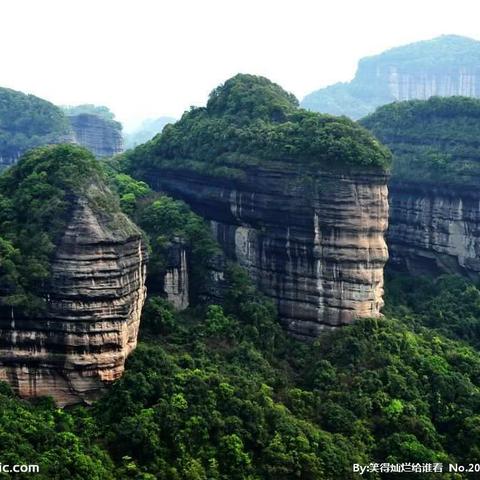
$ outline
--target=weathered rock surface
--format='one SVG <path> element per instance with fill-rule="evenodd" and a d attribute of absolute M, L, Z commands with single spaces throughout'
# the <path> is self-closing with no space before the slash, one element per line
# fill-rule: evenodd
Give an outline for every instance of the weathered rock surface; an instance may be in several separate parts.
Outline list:
<path fill-rule="evenodd" d="M 159 173 L 151 172 L 147 179 L 152 186 L 186 202 L 199 214 L 210 220 L 216 238 L 223 247 L 228 257 L 236 260 L 247 269 L 259 288 L 277 304 L 281 321 L 290 332 L 300 337 L 315 337 L 323 330 L 349 323 L 359 317 L 379 317 L 383 301 L 383 268 L 387 258 L 387 250 L 384 238 L 388 212 L 386 175 L 376 171 L 352 170 L 341 173 L 319 171 L 313 182 L 306 180 L 301 173 L 282 162 L 275 166 L 246 168 L 244 179 L 230 179 L 210 176 L 186 170 L 162 169 Z"/>
<path fill-rule="evenodd" d="M 384 106 L 360 122 L 368 128 L 393 151 L 393 169 L 389 187 L 390 219 L 388 242 L 392 266 L 416 274 L 456 273 L 475 279 L 479 279 L 480 267 L 480 193 L 478 189 L 480 174 L 480 100 L 462 97 L 443 98 L 435 97 L 425 101 L 408 101 Z"/>
<path fill-rule="evenodd" d="M 176 310 L 180 311 L 186 309 L 189 305 L 189 278 L 187 264 L 187 251 L 180 239 L 169 247 L 166 269 L 163 280 L 163 294 L 166 295 L 167 300 L 172 303 Z"/>
<path fill-rule="evenodd" d="M 47 311 L 42 317 L 32 318 L 18 317 L 13 313 L 3 311 L 0 317 L 0 379 L 8 381 L 22 397 L 49 395 L 61 406 L 94 399 L 101 392 L 104 385 L 120 377 L 123 371 L 125 359 L 136 345 L 141 311 L 146 292 L 145 285 L 146 255 L 140 232 L 126 217 L 119 218 L 125 228 L 115 229 L 99 214 L 94 212 L 86 202 L 79 199 L 74 208 L 68 227 L 58 248 L 53 262 L 51 285 L 46 293 Z"/>
<path fill-rule="evenodd" d="M 390 186 L 390 223 L 388 240 L 391 262 L 394 267 L 405 269 L 414 274 L 457 273 L 478 280 L 480 272 L 480 194 L 477 188 L 447 186 L 402 182 L 393 182 Z"/>
<path fill-rule="evenodd" d="M 123 151 L 123 145 L 122 128 L 120 123 L 112 120 L 107 120 L 98 115 L 85 113 L 75 115 L 68 116 L 73 131 L 75 142 L 91 151 L 96 157 L 110 157 Z"/>
<path fill-rule="evenodd" d="M 358 119 L 374 111 L 376 107 L 395 101 L 415 99 L 427 99 L 433 96 L 457 96 L 480 97 L 480 42 L 464 37 L 452 35 L 445 35 L 432 40 L 419 42 L 389 50 L 377 55 L 360 59 L 354 80 L 347 83 L 340 83 L 312 92 L 303 99 L 302 106 L 311 110 L 338 115 L 345 115 Z"/>

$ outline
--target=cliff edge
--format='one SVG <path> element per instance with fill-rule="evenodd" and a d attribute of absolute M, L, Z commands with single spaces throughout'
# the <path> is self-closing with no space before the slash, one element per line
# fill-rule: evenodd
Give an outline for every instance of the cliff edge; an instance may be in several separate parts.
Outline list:
<path fill-rule="evenodd" d="M 281 322 L 294 336 L 314 338 L 323 330 L 352 322 L 357 318 L 379 316 L 383 300 L 383 267 L 387 259 L 387 251 L 383 236 L 387 226 L 388 205 L 386 184 L 389 155 L 366 131 L 349 120 L 315 114 L 299 109 L 296 98 L 265 78 L 238 74 L 213 91 L 206 107 L 189 110 L 176 124 L 166 126 L 162 134 L 125 156 L 125 164 L 130 173 L 145 180 L 154 188 L 186 201 L 194 211 L 209 220 L 216 238 L 228 256 L 245 267 L 260 289 L 277 304 Z"/>

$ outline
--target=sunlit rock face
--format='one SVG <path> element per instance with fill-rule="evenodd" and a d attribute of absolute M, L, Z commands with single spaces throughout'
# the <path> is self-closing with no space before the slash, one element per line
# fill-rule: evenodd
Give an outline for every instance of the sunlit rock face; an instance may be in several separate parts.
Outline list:
<path fill-rule="evenodd" d="M 433 96 L 455 96 L 480 97 L 480 42 L 472 39 L 455 35 L 444 35 L 430 40 L 422 41 L 394 48 L 373 56 L 362 58 L 359 62 L 355 77 L 349 82 L 337 83 L 310 93 L 302 100 L 302 106 L 314 111 L 339 115 L 346 115 L 354 119 L 359 119 L 374 111 L 377 107 L 391 102 L 416 99 L 425 100 Z"/>
<path fill-rule="evenodd" d="M 69 118 L 75 142 L 91 151 L 97 157 L 110 157 L 123 151 L 123 139 L 122 135 L 121 124 L 115 121 L 108 121 L 97 115 L 84 113 L 82 114 L 74 115 L 67 117 Z"/>
<path fill-rule="evenodd" d="M 0 379 L 8 381 L 22 397 L 52 396 L 60 406 L 93 400 L 98 397 L 106 385 L 122 375 L 126 358 L 136 345 L 141 312 L 145 297 L 146 251 L 139 231 L 126 217 L 122 217 L 123 228 L 114 228 L 106 222 L 102 215 L 93 211 L 87 203 L 80 198 L 73 209 L 67 229 L 53 259 L 51 284 L 46 294 L 47 304 L 46 314 L 35 318 L 18 317 L 8 311 L 3 311 L 0 320 Z"/>
<path fill-rule="evenodd" d="M 260 289 L 277 304 L 281 322 L 290 333 L 302 338 L 313 338 L 324 330 L 350 323 L 359 317 L 378 317 L 383 303 L 383 268 L 388 256 L 384 235 L 387 225 L 388 209 L 386 175 L 376 170 L 345 169 L 341 171 L 318 171 L 314 178 L 308 180 L 298 170 L 281 163 L 276 166 L 246 168 L 243 180 L 214 177 L 192 171 L 163 169 L 158 174 L 150 173 L 148 180 L 152 186 L 189 203 L 195 211 L 209 220 L 216 238 L 223 247 L 227 255 L 245 267 Z"/>

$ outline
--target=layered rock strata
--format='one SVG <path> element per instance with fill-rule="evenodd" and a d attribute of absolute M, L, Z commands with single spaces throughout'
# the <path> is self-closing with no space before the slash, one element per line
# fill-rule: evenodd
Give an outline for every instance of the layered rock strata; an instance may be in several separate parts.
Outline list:
<path fill-rule="evenodd" d="M 28 318 L 19 316 L 5 307 L 0 318 L 0 379 L 8 381 L 22 397 L 32 397 L 46 395 L 52 396 L 60 406 L 91 400 L 96 398 L 106 384 L 120 377 L 124 369 L 125 359 L 136 345 L 141 311 L 145 296 L 146 252 L 140 233 L 125 217 L 120 220 L 129 224 L 127 229 L 113 229 L 100 214 L 93 211 L 86 201 L 79 200 L 74 207 L 68 226 L 53 261 L 51 285 L 45 295 L 47 306 L 45 315 Z"/>
<path fill-rule="evenodd" d="M 360 121 L 390 148 L 393 154 L 393 168 L 389 186 L 390 220 L 388 239 L 392 267 L 416 274 L 454 273 L 478 280 L 480 272 L 480 194 L 478 190 L 480 175 L 480 100 L 463 97 L 440 98 L 435 97 L 425 101 L 415 101 L 401 102 L 381 107 L 375 113 Z"/>
<path fill-rule="evenodd" d="M 72 115 L 68 117 L 73 131 L 75 142 L 91 151 L 97 157 L 110 157 L 123 151 L 123 141 L 121 125 L 119 122 L 107 120 L 95 114 L 82 113 L 77 115 Z"/>
<path fill-rule="evenodd" d="M 389 248 L 392 266 L 416 274 L 456 273 L 478 280 L 480 272 L 480 195 L 477 188 L 465 186 L 454 186 L 426 184 L 402 181 L 393 181 L 390 186 L 390 224 L 388 236 Z"/>
<path fill-rule="evenodd" d="M 304 338 L 315 337 L 323 330 L 347 324 L 360 317 L 378 317 L 383 303 L 383 268 L 387 258 L 387 248 L 384 240 L 388 211 L 386 175 L 375 170 L 346 169 L 342 172 L 320 171 L 314 177 L 308 178 L 286 163 L 270 164 L 268 168 L 254 167 L 245 168 L 243 179 L 232 179 L 210 176 L 186 170 L 162 169 L 159 173 L 150 172 L 147 179 L 151 185 L 189 203 L 192 209 L 209 220 L 216 238 L 223 247 L 228 257 L 237 261 L 246 268 L 260 289 L 277 303 L 281 322 L 292 334 Z"/>

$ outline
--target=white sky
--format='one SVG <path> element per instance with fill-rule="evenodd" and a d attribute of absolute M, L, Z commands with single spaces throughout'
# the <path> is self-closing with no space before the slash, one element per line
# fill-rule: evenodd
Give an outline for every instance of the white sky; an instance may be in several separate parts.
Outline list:
<path fill-rule="evenodd" d="M 147 117 L 178 116 L 191 105 L 202 105 L 213 88 L 238 72 L 264 75 L 293 93 L 300 99 L 309 92 L 332 83 L 349 80 L 353 77 L 358 59 L 406 43 L 452 33 L 480 39 L 480 2 L 475 0 L 217 0 L 0 0 L 0 44 L 2 48 L 0 74 L 0 85 L 35 94 L 58 104 L 94 103 L 108 105 L 127 128 Z"/>

